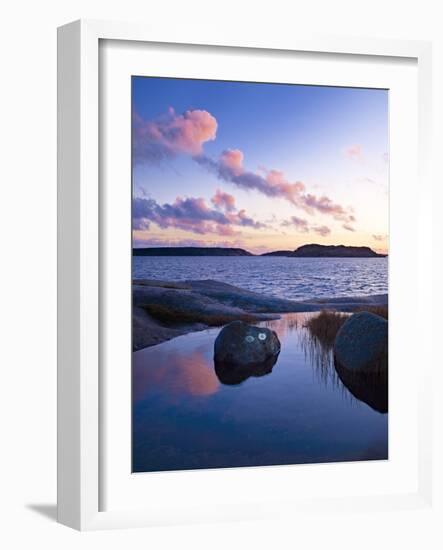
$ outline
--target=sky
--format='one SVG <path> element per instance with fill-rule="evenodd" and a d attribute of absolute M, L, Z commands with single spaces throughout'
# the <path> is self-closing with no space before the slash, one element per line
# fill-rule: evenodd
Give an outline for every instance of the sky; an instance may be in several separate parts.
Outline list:
<path fill-rule="evenodd" d="M 259 253 L 275 250 L 291 250 L 308 243 L 368 246 L 380 252 L 387 252 L 388 210 L 388 90 L 373 89 L 141 77 L 132 77 L 132 131 L 133 243 L 135 247 L 158 246 L 233 246 Z"/>

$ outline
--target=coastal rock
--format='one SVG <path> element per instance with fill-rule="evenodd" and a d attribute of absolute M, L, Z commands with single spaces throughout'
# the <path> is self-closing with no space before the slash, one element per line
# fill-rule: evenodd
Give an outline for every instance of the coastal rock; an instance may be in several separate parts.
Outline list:
<path fill-rule="evenodd" d="M 343 325 L 338 332 L 334 344 L 334 354 L 336 362 L 339 366 L 355 372 L 379 372 L 387 369 L 388 345 L 388 322 L 380 316 L 367 312 L 360 312 L 350 316 Z"/>
<path fill-rule="evenodd" d="M 233 368 L 263 365 L 270 359 L 277 356 L 280 351 L 281 345 L 276 333 L 270 329 L 253 326 L 247 324 L 242 321 L 234 321 L 224 327 L 217 336 L 214 346 L 214 359 L 217 364 L 222 364 L 226 366 L 232 365 Z"/>
<path fill-rule="evenodd" d="M 193 280 L 179 281 L 134 279 L 132 296 L 133 300 L 133 347 L 134 351 L 163 342 L 180 335 L 214 326 L 221 326 L 231 321 L 242 319 L 251 323 L 256 323 L 267 320 L 277 319 L 281 313 L 308 312 L 331 308 L 340 311 L 352 311 L 361 306 L 368 305 L 387 305 L 387 295 L 379 295 L 367 297 L 325 298 L 301 302 L 258 293 L 215 280 Z M 165 313 L 169 313 L 169 320 L 165 318 Z"/>

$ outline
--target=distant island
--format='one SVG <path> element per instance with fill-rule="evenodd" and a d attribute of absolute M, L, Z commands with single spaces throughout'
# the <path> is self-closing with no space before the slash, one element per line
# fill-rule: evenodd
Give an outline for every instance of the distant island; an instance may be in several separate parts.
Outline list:
<path fill-rule="evenodd" d="M 319 257 L 342 258 L 368 258 L 385 257 L 388 255 L 377 253 L 367 246 L 324 245 L 314 244 L 308 244 L 300 247 L 295 250 L 285 250 L 277 251 L 261 254 L 262 257 L 272 256 L 277 257 L 303 257 L 308 258 Z M 209 247 L 151 247 L 147 248 L 133 248 L 133 256 L 256 256 L 242 248 Z"/>
<path fill-rule="evenodd" d="M 358 258 L 363 258 L 386 257 L 387 255 L 377 253 L 367 246 L 356 247 L 358 246 L 330 245 L 308 244 L 300 247 L 293 251 L 278 251 L 262 254 L 262 256 L 300 257 L 326 257 L 343 258 L 347 257 Z"/>
<path fill-rule="evenodd" d="M 253 256 L 253 254 L 243 249 L 239 248 L 209 247 L 151 247 L 149 248 L 133 248 L 133 255 L 136 256 Z"/>

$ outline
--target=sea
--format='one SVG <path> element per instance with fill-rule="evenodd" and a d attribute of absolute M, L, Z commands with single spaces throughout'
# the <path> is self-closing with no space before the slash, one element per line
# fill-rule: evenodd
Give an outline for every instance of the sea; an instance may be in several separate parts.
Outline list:
<path fill-rule="evenodd" d="M 269 369 L 253 369 L 240 380 L 233 379 L 229 372 L 220 371 L 214 363 L 214 346 L 220 327 L 183 335 L 166 342 L 133 353 L 132 467 L 135 472 L 262 466 L 292 464 L 380 460 L 388 459 L 388 409 L 386 380 L 343 376 L 335 367 L 332 349 L 313 338 L 306 326 L 308 318 L 319 313 L 284 314 L 278 319 L 260 324 L 277 332 L 281 343 L 281 352 Z M 388 258 L 296 258 L 274 257 L 133 257 L 133 278 L 181 281 L 183 280 L 214 279 L 257 292 L 295 300 L 381 294 L 388 293 Z"/>
<path fill-rule="evenodd" d="M 297 300 L 307 300 L 317 298 L 329 298 L 353 296 L 365 296 L 388 293 L 388 258 L 300 258 L 247 256 L 231 257 L 227 256 L 223 257 L 150 257 L 134 256 L 133 261 L 133 279 L 155 279 L 177 281 L 211 279 L 225 282 L 248 290 L 283 298 Z"/>

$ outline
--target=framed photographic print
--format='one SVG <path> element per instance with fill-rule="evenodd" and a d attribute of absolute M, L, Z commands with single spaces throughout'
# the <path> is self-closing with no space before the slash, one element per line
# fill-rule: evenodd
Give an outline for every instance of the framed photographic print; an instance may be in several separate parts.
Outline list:
<path fill-rule="evenodd" d="M 168 38 L 139 25 L 82 21 L 59 28 L 59 320 L 58 453 L 59 521 L 79 529 L 89 529 L 259 517 L 264 513 L 282 517 L 330 506 L 385 509 L 428 505 L 431 491 L 429 435 L 431 352 L 420 349 L 426 330 L 419 321 L 429 290 L 423 270 L 431 251 L 423 243 L 430 221 L 424 207 L 428 185 L 430 47 L 427 43 L 302 37 L 263 40 L 189 38 L 178 33 Z"/>
<path fill-rule="evenodd" d="M 132 468 L 135 472 L 388 459 L 388 89 L 362 88 L 132 76 L 133 263 Z M 257 169 L 248 168 L 247 148 Z M 288 173 L 297 171 L 300 179 L 291 178 Z"/>

